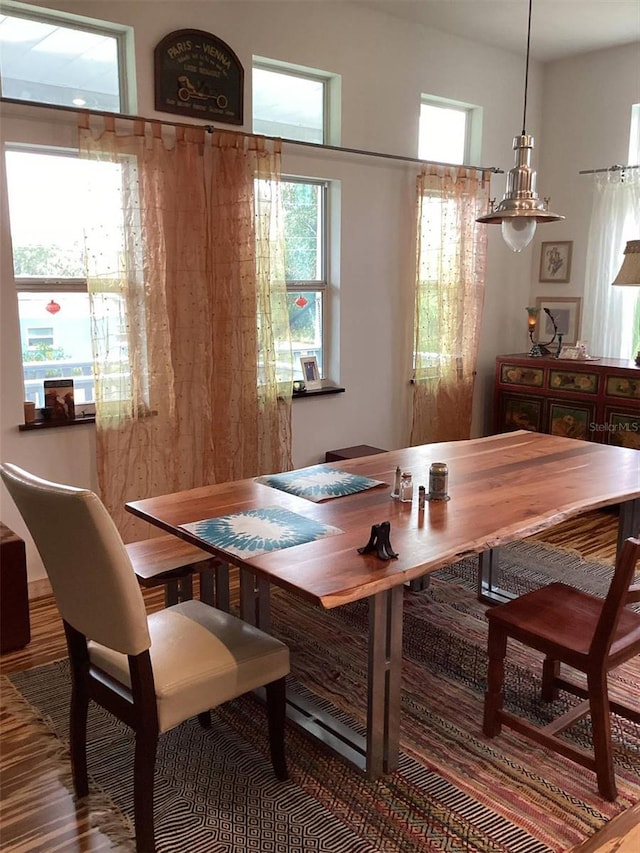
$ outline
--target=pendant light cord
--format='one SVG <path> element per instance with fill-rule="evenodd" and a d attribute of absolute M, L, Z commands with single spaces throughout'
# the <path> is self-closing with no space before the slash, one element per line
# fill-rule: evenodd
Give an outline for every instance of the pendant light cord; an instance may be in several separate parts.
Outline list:
<path fill-rule="evenodd" d="M 529 0 L 528 21 L 527 43 L 526 54 L 525 86 L 524 91 L 524 102 L 523 117 L 522 136 L 526 135 L 526 123 L 527 101 L 529 67 L 530 42 L 532 11 L 532 4 L 533 0 Z"/>

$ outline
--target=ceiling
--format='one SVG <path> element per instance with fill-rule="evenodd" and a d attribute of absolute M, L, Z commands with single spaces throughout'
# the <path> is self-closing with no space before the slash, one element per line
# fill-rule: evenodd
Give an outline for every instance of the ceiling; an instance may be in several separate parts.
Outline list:
<path fill-rule="evenodd" d="M 544 62 L 633 42 L 640 42 L 640 0 L 534 0 L 532 10 L 531 44 L 530 53 L 533 59 Z M 351 0 L 359 5 L 387 13 L 391 16 L 514 52 L 525 54 L 528 10 L 528 0 Z"/>

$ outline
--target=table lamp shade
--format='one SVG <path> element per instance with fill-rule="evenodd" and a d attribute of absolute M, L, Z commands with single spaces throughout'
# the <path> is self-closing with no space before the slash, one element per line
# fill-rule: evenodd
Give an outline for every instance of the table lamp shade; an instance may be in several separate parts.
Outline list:
<path fill-rule="evenodd" d="M 633 286 L 640 287 L 640 240 L 632 240 L 627 242 L 624 254 L 623 262 L 612 285 Z"/>

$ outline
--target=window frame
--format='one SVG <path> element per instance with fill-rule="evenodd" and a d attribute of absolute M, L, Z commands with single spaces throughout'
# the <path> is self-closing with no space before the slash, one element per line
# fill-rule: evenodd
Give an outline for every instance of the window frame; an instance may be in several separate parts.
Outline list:
<path fill-rule="evenodd" d="M 114 114 L 123 113 L 136 113 L 137 107 L 135 65 L 135 55 L 133 42 L 134 34 L 133 28 L 129 26 L 87 17 L 64 11 L 31 6 L 14 0 L 0 0 L 0 15 L 77 30 L 82 32 L 115 38 L 117 48 L 119 109 L 115 110 L 104 109 L 100 111 Z M 21 103 L 50 107 L 66 106 L 48 102 L 22 98 L 10 98 Z M 0 96 L 5 97 L 0 87 Z M 68 105 L 69 110 L 75 108 Z"/>
<path fill-rule="evenodd" d="M 329 278 L 329 259 L 330 255 L 329 236 L 329 218 L 328 214 L 330 183 L 327 179 L 313 178 L 282 174 L 281 183 L 293 183 L 316 186 L 320 188 L 320 214 L 318 220 L 321 231 L 319 263 L 320 263 L 320 275 L 318 279 L 312 280 L 285 278 L 287 294 L 306 292 L 320 293 L 322 297 L 321 324 L 321 379 L 326 379 L 329 360 L 330 343 L 328 339 L 328 320 L 329 312 L 328 301 L 330 297 Z M 296 364 L 293 369 L 298 369 Z"/>

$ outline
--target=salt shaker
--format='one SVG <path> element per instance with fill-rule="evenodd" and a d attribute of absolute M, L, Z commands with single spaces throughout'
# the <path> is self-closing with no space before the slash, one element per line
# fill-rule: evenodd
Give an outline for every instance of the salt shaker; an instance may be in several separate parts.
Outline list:
<path fill-rule="evenodd" d="M 399 496 L 399 500 L 402 502 L 411 502 L 413 495 L 413 487 L 412 474 L 409 472 L 403 472 L 401 476 Z"/>

